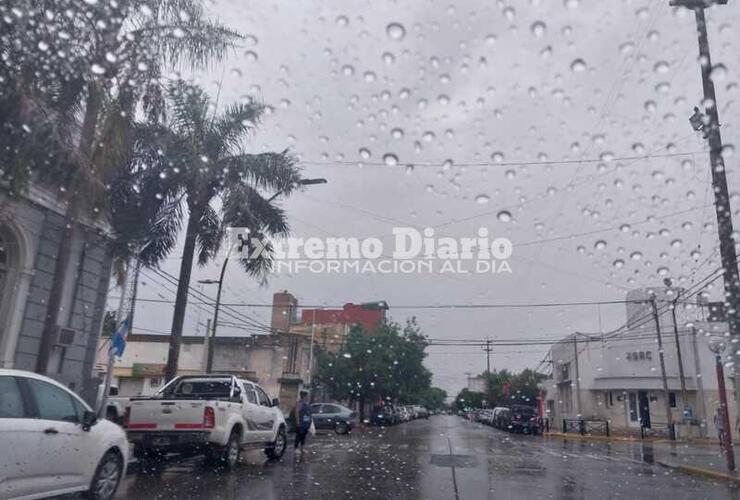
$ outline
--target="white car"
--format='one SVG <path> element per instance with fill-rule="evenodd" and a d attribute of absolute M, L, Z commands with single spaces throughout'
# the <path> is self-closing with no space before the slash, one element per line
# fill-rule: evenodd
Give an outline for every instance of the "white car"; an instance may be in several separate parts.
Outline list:
<path fill-rule="evenodd" d="M 112 498 L 126 469 L 128 461 L 128 443 L 124 432 L 118 425 L 103 419 L 98 420 L 90 407 L 74 393 L 52 379 L 34 373 L 18 370 L 0 369 L 0 499 L 28 500 L 85 491 L 95 500 L 107 500 Z"/>
<path fill-rule="evenodd" d="M 129 440 L 134 444 L 134 455 L 140 459 L 155 459 L 168 453 L 205 454 L 208 459 L 232 467 L 238 463 L 240 451 L 244 448 L 262 448 L 269 459 L 280 459 L 285 451 L 287 442 L 285 420 L 279 408 L 277 399 L 270 400 L 263 389 L 250 381 L 240 379 L 232 375 L 195 375 L 177 377 L 151 397 L 132 397 L 124 411 L 123 425 L 127 432 Z"/>

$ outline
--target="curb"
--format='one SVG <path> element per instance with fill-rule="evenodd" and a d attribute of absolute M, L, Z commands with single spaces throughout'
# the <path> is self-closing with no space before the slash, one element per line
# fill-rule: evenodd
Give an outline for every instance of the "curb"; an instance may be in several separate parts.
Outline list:
<path fill-rule="evenodd" d="M 727 481 L 736 484 L 740 484 L 740 476 L 738 476 L 710 469 L 681 464 L 673 464 L 660 461 L 655 462 L 668 468 L 678 470 L 688 474 L 708 478 Z"/>
<path fill-rule="evenodd" d="M 650 438 L 642 439 L 630 437 L 612 436 L 602 436 L 584 435 L 576 434 L 554 433 L 550 433 L 542 433 L 542 436 L 546 438 L 557 438 L 581 440 L 586 440 L 606 442 L 616 441 L 621 442 L 644 442 L 646 441 L 655 443 L 656 442 L 667 441 L 662 438 Z"/>

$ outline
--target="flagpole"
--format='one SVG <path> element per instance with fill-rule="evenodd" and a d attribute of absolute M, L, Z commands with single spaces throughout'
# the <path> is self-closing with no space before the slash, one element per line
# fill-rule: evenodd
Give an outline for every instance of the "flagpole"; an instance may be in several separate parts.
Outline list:
<path fill-rule="evenodd" d="M 128 277 L 129 271 L 127 262 L 124 269 L 124 275 L 122 279 L 120 296 L 118 310 L 116 316 L 116 329 L 111 335 L 109 342 L 108 359 L 103 392 L 97 413 L 99 418 L 104 418 L 106 415 L 106 406 L 112 380 L 112 375 L 115 358 L 115 351 L 113 347 L 113 342 L 116 334 L 121 326 L 127 320 L 123 318 L 126 300 L 126 294 L 128 286 Z"/>

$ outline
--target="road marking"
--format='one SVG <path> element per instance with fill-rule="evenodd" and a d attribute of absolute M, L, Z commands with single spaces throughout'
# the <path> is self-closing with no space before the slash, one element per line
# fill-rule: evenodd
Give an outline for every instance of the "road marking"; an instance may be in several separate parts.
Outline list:
<path fill-rule="evenodd" d="M 459 500 L 459 494 L 456 476 L 456 469 L 453 461 L 453 464 L 451 468 L 452 470 L 452 477 L 455 496 L 455 500 Z M 451 441 L 448 435 L 447 437 L 449 451 L 451 458 L 453 455 L 453 451 Z"/>

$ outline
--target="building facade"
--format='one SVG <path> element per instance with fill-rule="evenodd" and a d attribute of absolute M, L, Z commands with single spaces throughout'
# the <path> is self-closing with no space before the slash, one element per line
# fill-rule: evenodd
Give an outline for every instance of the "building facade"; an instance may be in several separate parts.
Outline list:
<path fill-rule="evenodd" d="M 573 334 L 554 344 L 549 351 L 553 375 L 543 384 L 546 391 L 545 410 L 555 426 L 559 427 L 563 418 L 591 418 L 608 420 L 613 428 L 628 433 L 639 432 L 641 426 L 664 432 L 668 420 L 666 401 L 678 433 L 684 436 L 716 435 L 714 417 L 719 406 L 719 393 L 717 387 L 715 354 L 709 349 L 710 338 L 726 335 L 727 323 L 691 319 L 699 315 L 696 308 L 689 309 L 679 304 L 676 311 L 676 329 L 669 308 L 662 306 L 673 300 L 661 300 L 673 295 L 665 290 L 656 290 L 656 302 L 663 349 L 668 395 L 664 389 L 655 321 L 651 303 L 628 303 L 626 329 L 598 336 Z M 728 372 L 726 379 L 731 422 L 735 422 L 735 407 L 731 379 Z M 628 293 L 628 300 L 649 299 L 643 290 Z"/>
<path fill-rule="evenodd" d="M 287 291 L 274 293 L 271 320 L 271 331 L 276 332 L 288 332 L 292 334 L 313 337 L 315 345 L 320 347 L 330 352 L 336 352 L 343 346 L 345 338 L 352 327 L 359 326 L 370 335 L 386 321 L 387 302 L 382 301 L 357 304 L 347 303 L 340 309 L 316 308 L 301 308 L 300 313 L 300 320 L 298 315 L 299 303 L 295 296 Z"/>
<path fill-rule="evenodd" d="M 12 197 L 0 191 L 0 367 L 36 371 L 47 306 L 57 262 L 57 255 L 65 222 L 65 205 L 49 192 L 32 185 L 24 195 Z M 92 374 L 110 278 L 111 258 L 108 252 L 107 237 L 108 232 L 104 226 L 92 224 L 78 224 L 73 241 L 71 256 L 64 287 L 58 323 L 46 373 L 78 393 L 89 402 L 94 401 L 96 388 L 99 382 Z"/>
<path fill-rule="evenodd" d="M 284 410 L 292 408 L 297 400 L 298 391 L 304 386 L 309 374 L 310 340 L 298 335 L 279 333 L 246 337 L 216 337 L 212 372 L 233 374 L 260 384 L 273 397 L 278 397 Z M 113 380 L 121 396 L 150 395 L 160 389 L 164 383 L 164 372 L 168 353 L 169 337 L 164 335 L 130 334 L 123 356 L 116 362 L 113 372 Z M 202 336 L 183 336 L 177 375 L 197 375 L 205 372 L 207 353 Z M 102 373 L 105 369 L 108 339 L 101 339 L 97 367 Z"/>

